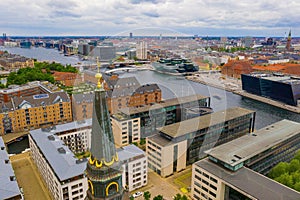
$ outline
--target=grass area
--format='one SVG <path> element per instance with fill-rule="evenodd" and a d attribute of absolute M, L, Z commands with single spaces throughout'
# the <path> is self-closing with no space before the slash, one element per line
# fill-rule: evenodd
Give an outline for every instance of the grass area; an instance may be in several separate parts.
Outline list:
<path fill-rule="evenodd" d="M 47 189 L 43 183 L 39 173 L 37 169 L 30 156 L 29 152 L 21 154 L 20 154 L 10 157 L 10 158 L 19 186 L 23 188 L 24 195 L 24 199 L 29 200 L 43 199 L 44 200 L 51 200 L 50 195 Z"/>

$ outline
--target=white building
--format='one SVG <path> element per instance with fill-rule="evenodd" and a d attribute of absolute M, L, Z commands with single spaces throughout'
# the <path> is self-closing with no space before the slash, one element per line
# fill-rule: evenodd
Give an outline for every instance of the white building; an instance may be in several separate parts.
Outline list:
<path fill-rule="evenodd" d="M 123 172 L 122 179 L 124 188 L 125 186 L 130 191 L 132 191 L 144 186 L 147 185 L 148 172 L 147 163 L 147 158 L 145 152 L 140 149 L 134 145 L 130 145 L 117 149 L 117 150 L 119 157 L 121 163 L 122 163 L 123 168 Z"/>
<path fill-rule="evenodd" d="M 37 129 L 31 132 L 42 132 L 54 134 L 58 136 L 70 149 L 73 153 L 78 153 L 85 152 L 89 149 L 90 145 L 91 135 L 91 130 L 92 120 L 91 118 L 83 121 L 76 121 L 64 124 L 53 126 L 49 128 L 45 128 Z"/>
<path fill-rule="evenodd" d="M 11 164 L 5 146 L 3 139 L 0 136 L 0 199 L 11 200 L 17 200 L 22 199 L 21 192 L 20 192 L 18 184 Z"/>
<path fill-rule="evenodd" d="M 137 42 L 136 49 L 136 56 L 138 59 L 145 60 L 147 59 L 147 43 L 143 41 L 142 41 L 138 43 Z"/>
<path fill-rule="evenodd" d="M 32 154 L 32 157 L 53 199 L 58 200 L 64 199 L 65 200 L 73 200 L 84 199 L 88 188 L 87 179 L 85 176 L 84 171 L 86 169 L 86 165 L 87 159 L 80 160 L 76 159 L 73 153 L 64 143 L 59 137 L 49 132 L 31 131 L 29 137 L 29 143 Z"/>
<path fill-rule="evenodd" d="M 115 142 L 116 145 L 122 147 L 122 146 L 126 146 L 132 143 L 141 141 L 140 140 L 140 118 L 136 118 L 130 119 L 128 116 L 121 113 L 118 113 L 111 116 L 112 129 L 113 131 Z"/>

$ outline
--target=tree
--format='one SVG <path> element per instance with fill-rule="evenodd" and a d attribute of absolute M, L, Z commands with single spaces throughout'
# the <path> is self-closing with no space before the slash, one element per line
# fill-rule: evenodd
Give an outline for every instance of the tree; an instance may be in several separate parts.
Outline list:
<path fill-rule="evenodd" d="M 293 180 L 292 176 L 287 173 L 285 173 L 283 174 L 273 180 L 277 180 L 276 181 L 283 184 L 291 188 L 292 188 L 293 184 Z"/>
<path fill-rule="evenodd" d="M 288 163 L 282 162 L 281 162 L 273 168 L 270 172 L 268 176 L 273 179 L 280 176 L 281 175 L 287 172 L 289 167 Z"/>
<path fill-rule="evenodd" d="M 153 200 L 163 200 L 163 196 L 162 195 L 158 195 L 154 197 Z"/>
<path fill-rule="evenodd" d="M 150 200 L 151 196 L 151 193 L 149 191 L 145 191 L 143 195 L 144 199 L 146 200 Z"/>
<path fill-rule="evenodd" d="M 134 197 L 132 196 L 130 196 L 130 200 L 134 200 Z"/>
<path fill-rule="evenodd" d="M 187 196 L 185 195 L 181 196 L 181 194 L 177 193 L 173 198 L 173 200 L 188 200 Z"/>

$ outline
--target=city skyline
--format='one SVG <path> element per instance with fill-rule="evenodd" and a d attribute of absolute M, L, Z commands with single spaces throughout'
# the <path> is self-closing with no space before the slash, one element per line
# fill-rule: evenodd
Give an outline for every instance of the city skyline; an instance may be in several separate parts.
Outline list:
<path fill-rule="evenodd" d="M 164 36 L 189 36 L 193 35 L 212 36 L 272 36 L 283 37 L 287 36 L 289 30 L 292 29 L 292 36 L 300 36 L 300 25 L 299 20 L 300 2 L 289 0 L 283 3 L 279 1 L 241 1 L 237 2 L 230 0 L 225 2 L 221 1 L 216 1 L 212 2 L 202 1 L 195 2 L 191 1 L 167 0 L 133 0 L 119 1 L 115 0 L 98 2 L 94 1 L 83 2 L 78 0 L 67 0 L 62 2 L 57 0 L 48 1 L 26 1 L 18 0 L 13 2 L 10 0 L 2 3 L 2 8 L 10 8 L 8 9 L 2 9 L 0 24 L 2 28 L 2 32 L 10 36 L 27 36 L 72 35 L 76 36 L 103 35 L 121 36 L 128 35 L 131 31 L 134 35 L 147 36 L 152 36 L 161 34 Z"/>

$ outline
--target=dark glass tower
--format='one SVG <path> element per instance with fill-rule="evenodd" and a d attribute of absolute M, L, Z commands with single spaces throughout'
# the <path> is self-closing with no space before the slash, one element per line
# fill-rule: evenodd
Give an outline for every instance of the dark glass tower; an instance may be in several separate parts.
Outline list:
<path fill-rule="evenodd" d="M 91 156 L 87 164 L 86 173 L 88 179 L 88 183 L 89 189 L 88 188 L 86 199 L 89 200 L 121 200 L 123 195 L 122 178 L 122 168 L 121 164 L 118 160 L 118 156 L 115 148 L 114 139 L 111 126 L 110 120 L 110 116 L 108 111 L 106 99 L 106 92 L 102 87 L 101 80 L 102 76 L 98 70 L 98 72 L 95 77 L 98 79 L 98 84 L 95 93 L 93 109 L 92 127 L 91 140 Z M 100 65 L 98 63 L 98 69 Z"/>

